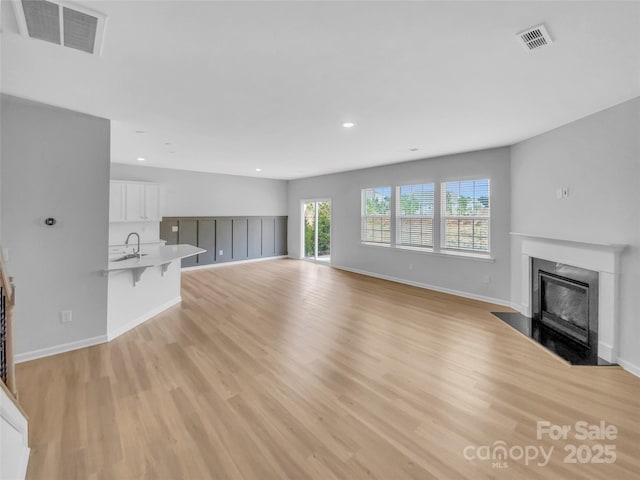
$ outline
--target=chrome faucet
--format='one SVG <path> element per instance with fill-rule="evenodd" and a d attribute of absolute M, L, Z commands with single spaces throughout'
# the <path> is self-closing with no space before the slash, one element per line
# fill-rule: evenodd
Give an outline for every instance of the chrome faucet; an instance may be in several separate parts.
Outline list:
<path fill-rule="evenodd" d="M 134 249 L 134 253 L 133 251 L 134 256 L 138 257 L 139 258 L 141 257 L 140 250 L 140 237 L 138 233 L 136 232 L 132 232 L 130 233 L 129 233 L 125 242 L 125 245 L 128 246 L 129 242 L 131 236 L 134 235 L 137 237 L 137 250 Z"/>

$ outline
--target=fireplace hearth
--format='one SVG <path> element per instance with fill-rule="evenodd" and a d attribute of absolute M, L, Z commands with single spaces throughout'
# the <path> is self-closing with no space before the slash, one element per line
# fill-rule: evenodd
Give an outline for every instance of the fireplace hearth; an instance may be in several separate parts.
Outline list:
<path fill-rule="evenodd" d="M 531 283 L 532 318 L 528 318 L 520 314 L 498 312 L 494 314 L 510 325 L 571 363 L 578 365 L 611 365 L 598 357 L 598 299 L 599 277 L 598 272 L 537 258 L 531 258 Z"/>

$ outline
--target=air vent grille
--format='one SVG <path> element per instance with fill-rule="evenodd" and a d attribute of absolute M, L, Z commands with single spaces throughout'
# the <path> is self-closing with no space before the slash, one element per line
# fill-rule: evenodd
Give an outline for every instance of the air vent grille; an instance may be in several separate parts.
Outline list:
<path fill-rule="evenodd" d="M 100 54 L 106 19 L 106 15 L 90 10 L 85 7 L 67 2 L 52 2 L 44 0 L 12 0 L 20 32 L 24 36 L 38 39 L 90 53 Z"/>
<path fill-rule="evenodd" d="M 98 20 L 96 17 L 65 7 L 63 8 L 64 28 L 64 44 L 69 47 L 78 49 L 89 53 L 93 53 Z"/>
<path fill-rule="evenodd" d="M 46 1 L 36 1 L 22 0 L 22 6 L 24 11 L 28 32 L 31 37 L 55 43 L 60 43 L 60 30 L 59 7 L 57 4 Z"/>
<path fill-rule="evenodd" d="M 553 42 L 545 26 L 542 24 L 521 32 L 516 35 L 518 40 L 524 48 L 528 51 L 548 46 Z"/>

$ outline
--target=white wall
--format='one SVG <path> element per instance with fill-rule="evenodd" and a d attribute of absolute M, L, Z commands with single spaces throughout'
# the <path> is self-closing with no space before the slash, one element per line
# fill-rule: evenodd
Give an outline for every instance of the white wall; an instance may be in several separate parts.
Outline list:
<path fill-rule="evenodd" d="M 333 211 L 332 226 L 332 261 L 335 265 L 455 291 L 474 296 L 488 298 L 508 304 L 510 299 L 510 254 L 509 221 L 510 175 L 509 148 L 498 148 L 360 170 L 290 181 L 288 198 L 289 210 L 289 256 L 300 258 L 301 249 L 301 201 L 305 199 L 322 198 L 331 198 Z M 490 178 L 492 202 L 491 221 L 491 249 L 496 263 L 489 263 L 467 258 L 433 255 L 407 250 L 361 245 L 360 236 L 361 189 L 366 187 L 396 185 L 426 181 L 440 182 L 460 178 Z M 491 280 L 488 284 L 482 282 L 487 274 Z M 414 269 L 409 271 L 409 264 L 414 264 Z"/>
<path fill-rule="evenodd" d="M 511 223 L 513 232 L 535 234 L 586 241 L 629 244 L 621 259 L 620 295 L 621 307 L 620 344 L 620 361 L 636 365 L 636 373 L 640 374 L 640 242 L 640 219 L 638 197 L 640 186 L 640 97 L 624 103 L 512 146 L 511 188 L 512 196 Z M 518 280 L 520 276 L 520 240 L 513 238 L 512 243 L 512 298 L 514 303 L 521 303 Z M 562 186 L 569 187 L 569 199 L 557 200 L 555 191 Z"/>
<path fill-rule="evenodd" d="M 1 147 L 2 177 L 1 195 L 3 246 L 9 250 L 7 272 L 15 277 L 16 290 L 15 329 L 15 349 L 17 356 L 70 343 L 76 345 L 106 334 L 107 302 L 107 278 L 101 275 L 107 263 L 109 162 L 110 150 L 110 121 L 103 119 L 4 95 L 2 99 Z M 73 322 L 61 324 L 59 315 L 61 310 L 73 310 Z M 41 218 L 53 216 L 59 221 L 57 227 L 44 227 Z"/>
<path fill-rule="evenodd" d="M 111 180 L 132 180 L 154 182 L 161 184 L 160 191 L 160 210 L 162 216 L 275 216 L 287 214 L 287 181 L 277 180 L 159 168 L 143 166 L 135 166 L 113 163 L 111 169 Z"/>

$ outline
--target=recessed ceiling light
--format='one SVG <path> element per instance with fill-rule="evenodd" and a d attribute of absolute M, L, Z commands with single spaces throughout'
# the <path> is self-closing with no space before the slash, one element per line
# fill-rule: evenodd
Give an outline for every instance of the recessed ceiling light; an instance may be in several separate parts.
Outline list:
<path fill-rule="evenodd" d="M 139 157 L 136 159 L 140 162 L 144 162 L 145 160 L 146 159 L 142 157 Z"/>
<path fill-rule="evenodd" d="M 351 128 L 355 126 L 355 123 L 353 122 L 343 122 L 342 125 L 345 128 Z"/>
<path fill-rule="evenodd" d="M 259 172 L 262 170 L 259 168 L 254 169 L 257 171 L 255 172 Z"/>
<path fill-rule="evenodd" d="M 138 134 L 142 134 L 147 133 L 143 130 L 136 130 L 135 133 Z"/>
<path fill-rule="evenodd" d="M 413 152 L 418 151 L 419 149 L 419 147 L 413 147 L 409 149 L 412 153 Z"/>

